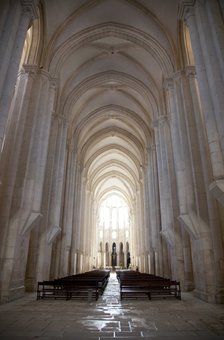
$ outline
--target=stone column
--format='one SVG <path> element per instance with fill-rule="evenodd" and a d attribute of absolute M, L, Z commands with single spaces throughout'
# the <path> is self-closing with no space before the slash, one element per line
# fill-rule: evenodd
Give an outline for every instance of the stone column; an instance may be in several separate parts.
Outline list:
<path fill-rule="evenodd" d="M 136 252 L 136 242 L 134 242 L 136 235 L 136 228 L 134 228 L 132 227 L 136 225 L 135 216 L 135 212 L 134 214 L 135 208 L 135 202 L 136 201 L 132 202 L 133 210 L 130 210 L 130 242 L 129 247 L 131 256 L 131 260 L 132 268 L 133 268 L 135 264 Z"/>
<path fill-rule="evenodd" d="M 145 247 L 144 256 L 147 257 L 146 260 L 146 271 L 149 272 L 148 254 L 151 252 L 151 247 L 152 249 L 150 238 L 150 216 L 149 205 L 150 207 L 149 198 L 149 186 L 147 173 L 148 167 L 147 163 L 146 162 L 144 169 L 144 197 L 143 202 L 144 206 L 145 232 L 145 241 L 144 239 Z"/>
<path fill-rule="evenodd" d="M 71 256 L 71 251 L 73 234 L 74 212 L 74 204 L 76 196 L 75 189 L 76 167 L 76 159 L 77 155 L 75 150 L 72 145 L 67 145 L 67 155 L 65 183 L 65 187 L 64 210 L 63 217 L 62 234 L 61 245 L 60 276 L 64 276 L 75 273 L 72 269 Z"/>
<path fill-rule="evenodd" d="M 158 184 L 158 173 L 156 155 L 156 147 L 153 143 L 148 149 L 148 165 L 147 169 L 148 183 L 149 207 L 150 219 L 150 241 L 151 247 L 150 258 L 151 262 L 150 266 L 153 274 L 162 275 L 162 256 L 160 228 L 161 228 L 160 213 L 159 193 Z M 155 257 L 156 251 L 159 256 Z"/>
<path fill-rule="evenodd" d="M 204 221 L 208 223 L 207 229 L 210 235 L 207 237 L 211 240 L 210 246 L 213 250 L 214 256 L 214 262 L 212 265 L 216 273 L 216 279 L 212 281 L 215 287 L 212 289 L 216 292 L 210 293 L 213 296 L 209 298 L 217 302 L 223 301 L 223 293 L 224 279 L 223 272 L 219 264 L 223 262 L 224 255 L 224 251 L 222 243 L 223 232 L 222 231 L 222 218 L 220 217 L 219 208 L 216 201 L 208 190 L 198 187 L 198 192 L 200 193 L 198 208 L 200 209 L 197 215 L 202 216 L 203 222 L 197 224 L 204 226 Z M 201 169 L 197 168 L 198 175 L 193 177 L 202 178 L 202 173 L 205 188 L 208 188 L 210 182 L 212 177 L 212 170 L 210 167 L 210 161 L 206 138 L 206 133 L 201 115 L 197 114 L 200 112 L 200 105 L 198 93 L 196 75 L 191 66 L 186 69 L 186 78 L 188 82 L 182 92 L 186 94 L 189 90 L 192 100 L 192 110 L 194 114 L 197 131 L 198 148 L 200 149 Z M 206 205 L 204 204 L 205 213 L 202 213 L 202 202 L 206 199 Z M 196 153 L 193 158 L 198 161 L 199 157 Z M 207 274 L 210 271 L 206 268 L 205 270 Z M 192 134 L 189 140 L 193 140 Z M 191 148 L 195 151 L 194 146 Z M 189 117 L 189 109 L 187 117 Z M 200 194 L 204 192 L 204 196 Z"/>
<path fill-rule="evenodd" d="M 54 256 L 54 261 L 51 261 L 51 277 L 58 277 L 60 274 L 60 257 L 61 253 L 62 237 L 58 240 L 54 242 L 57 237 L 62 231 L 62 225 L 63 203 L 64 195 L 63 195 L 65 176 L 64 174 L 65 170 L 66 148 L 67 130 L 67 123 L 65 117 L 55 114 L 54 114 L 52 118 L 51 138 L 49 151 L 48 158 L 50 161 L 49 167 L 52 169 L 47 180 L 50 184 L 48 197 L 49 195 L 48 209 L 46 213 L 47 215 L 46 237 L 44 241 L 43 239 L 45 249 L 48 248 L 47 253 L 49 253 L 53 245 L 53 253 L 49 256 L 52 260 Z M 46 252 L 42 251 L 42 255 Z"/>
<path fill-rule="evenodd" d="M 91 193 L 88 186 L 88 180 L 85 186 L 84 190 L 85 200 L 85 205 L 83 206 L 84 205 L 81 206 L 82 214 L 82 237 L 83 243 L 82 247 L 84 254 L 84 266 L 83 270 L 86 271 L 88 270 L 89 263 L 88 263 L 91 250 L 90 244 L 89 244 L 92 239 L 91 238 L 91 232 L 90 217 L 92 213 L 91 208 Z M 101 258 L 102 256 L 102 250 L 101 252 Z"/>
<path fill-rule="evenodd" d="M 167 81 L 167 94 L 171 120 L 171 132 L 173 144 L 175 169 L 178 187 L 180 212 L 179 219 L 182 225 L 191 237 L 191 245 L 189 248 L 189 241 L 186 233 L 182 230 L 185 275 L 184 286 L 188 289 L 192 287 L 191 260 L 191 248 L 193 251 L 193 261 L 195 285 L 195 293 L 203 299 L 211 301 L 220 301 L 221 297 L 221 292 L 220 285 L 222 281 L 220 270 L 217 265 L 223 259 L 220 229 L 217 212 L 214 201 L 207 191 L 208 184 L 211 177 L 211 170 L 209 167 L 209 156 L 206 147 L 206 142 L 202 116 L 200 114 L 200 108 L 197 88 L 194 75 L 194 68 L 188 67 L 185 72 L 180 72 L 174 75 L 174 78 Z M 217 272 L 215 280 L 214 269 Z"/>
<path fill-rule="evenodd" d="M 179 202 L 180 213 L 186 213 L 187 207 L 186 199 L 187 181 L 185 168 L 184 157 L 187 157 L 184 153 L 183 142 L 182 138 L 187 138 L 183 134 L 182 127 L 180 122 L 181 118 L 181 114 L 179 114 L 177 106 L 177 101 L 175 97 L 174 88 L 174 82 L 172 78 L 170 78 L 165 80 L 164 87 L 166 91 L 167 97 L 167 103 L 170 116 L 171 135 L 172 139 L 172 143 L 174 162 L 175 172 L 178 185 L 177 187 Z"/>
<path fill-rule="evenodd" d="M 23 48 L 27 31 L 32 20 L 37 17 L 37 8 L 36 1 L 32 0 L 28 1 L 27 0 L 17 1 L 2 1 L 0 7 L 0 20 L 1 24 L 0 28 L 0 75 L 1 73 L 0 82 L 0 150 L 1 150 L 11 103 L 13 95 Z"/>
<path fill-rule="evenodd" d="M 169 166 L 170 151 L 170 132 L 168 118 L 167 116 L 160 116 L 157 121 L 155 125 L 155 133 L 157 148 L 157 153 L 159 176 L 160 207 L 161 215 L 161 234 L 167 244 L 170 253 L 170 257 L 172 272 L 172 278 L 176 277 L 175 252 L 175 246 L 174 231 L 173 229 L 174 225 L 173 210 L 172 201 L 171 184 L 170 182 L 171 178 Z"/>
<path fill-rule="evenodd" d="M 224 91 L 224 24 L 218 1 L 210 0 L 206 0 L 204 5 L 199 1 L 197 4 L 197 15 L 200 19 L 198 27 L 206 70 L 211 97 L 214 110 L 214 117 L 216 121 L 217 129 L 222 150 L 222 154 L 224 157 L 224 121 L 223 117 L 224 97 L 223 95 Z"/>
<path fill-rule="evenodd" d="M 193 272 L 192 253 L 191 247 L 191 243 L 189 234 L 185 229 L 183 226 L 181 230 L 182 232 L 183 247 L 184 267 L 184 280 L 182 283 L 182 290 L 185 291 L 191 291 L 195 288 Z"/>
<path fill-rule="evenodd" d="M 5 140 L 4 146 L 1 159 L 0 168 L 1 173 L 0 173 L 2 185 L 1 184 L 0 198 L 0 224 L 5 227 L 0 228 L 0 239 L 2 243 L 0 248 L 1 250 L 1 256 L 3 256 L 7 235 L 7 231 L 10 218 L 13 196 L 15 197 L 15 182 L 19 166 L 20 156 L 24 142 L 24 138 L 28 113 L 28 99 L 32 90 L 33 85 L 35 81 L 37 67 L 35 67 L 31 70 L 20 73 L 15 92 L 14 108 L 12 111 L 12 115 Z M 17 187 L 24 184 L 22 183 L 18 183 L 18 177 L 17 179 Z"/>
<path fill-rule="evenodd" d="M 48 147 L 50 132 L 52 113 L 54 110 L 56 90 L 56 83 L 55 79 L 51 79 L 49 73 L 43 69 L 38 71 L 35 86 L 30 97 L 29 115 L 26 129 L 28 132 L 30 140 L 26 140 L 24 147 L 29 151 L 25 154 L 25 158 L 21 160 L 22 163 L 26 162 L 26 166 L 23 190 L 23 213 L 20 222 L 20 228 L 22 233 L 25 233 L 32 225 L 33 221 L 37 218 L 36 214 L 40 212 L 41 208 L 46 165 L 48 152 Z"/>
<path fill-rule="evenodd" d="M 182 237 L 185 233 L 181 229 L 184 227 L 193 238 L 197 238 L 199 234 L 198 225 L 195 221 L 197 214 L 194 210 L 196 205 L 193 190 L 193 182 L 191 173 L 193 166 L 191 163 L 193 156 L 190 157 L 189 151 L 188 140 L 190 133 L 186 125 L 185 113 L 185 109 L 187 105 L 186 102 L 190 100 L 187 90 L 183 92 L 185 95 L 185 103 L 181 94 L 183 80 L 185 76 L 184 72 L 179 72 L 175 74 L 173 80 L 172 78 L 166 79 L 164 84 L 166 91 L 167 101 L 167 105 L 170 117 L 170 121 L 173 153 L 175 172 L 176 177 L 178 198 L 179 216 L 178 218 L 181 223 L 175 233 L 179 237 L 179 241 L 176 243 L 178 248 L 177 253 L 179 253 L 179 259 L 187 263 L 183 266 L 183 276 L 180 275 L 181 284 L 186 287 L 185 281 L 187 274 L 191 268 L 187 267 L 187 273 L 186 271 L 186 264 L 190 262 L 186 256 L 190 255 L 187 251 L 183 252 Z M 195 131 L 195 125 L 193 120 L 189 118 L 192 114 L 188 108 L 187 113 L 191 130 Z M 194 149 L 198 149 L 198 145 L 195 141 L 195 137 L 192 133 L 191 139 Z M 200 155 L 197 160 L 200 165 Z"/>
<path fill-rule="evenodd" d="M 49 227 L 48 231 L 47 238 L 48 243 L 52 243 L 55 238 L 61 231 L 60 220 L 61 216 L 62 200 L 63 188 L 64 178 L 65 162 L 66 150 L 67 128 L 67 123 L 64 117 L 58 115 L 54 115 L 53 118 L 54 122 L 53 127 L 53 136 L 54 140 L 52 142 L 54 143 L 53 154 L 55 155 L 54 160 L 52 166 L 53 172 L 52 177 L 51 194 L 49 212 Z"/>
<path fill-rule="evenodd" d="M 144 232 L 142 222 L 143 224 L 142 217 L 142 212 L 141 201 L 140 188 L 138 188 L 136 194 L 136 213 L 135 230 L 135 238 L 134 238 L 136 245 L 136 254 L 139 258 L 143 251 L 143 244 L 142 240 L 143 238 L 142 233 Z M 141 264 L 139 270 L 141 271 Z"/>
<path fill-rule="evenodd" d="M 15 155 L 15 159 L 4 157 L 3 186 L 2 196 L 11 204 L 6 216 L 4 211 L 2 217 L 5 222 L 7 232 L 4 236 L 4 242 L 2 251 L 3 265 L 1 269 L 2 278 L 4 286 L 2 290 L 5 299 L 10 299 L 23 294 L 24 287 L 23 286 L 25 276 L 26 264 L 29 242 L 29 237 L 31 229 L 37 225 L 41 216 L 41 206 L 47 156 L 51 117 L 54 108 L 55 88 L 55 83 L 47 72 L 43 70 L 39 70 L 35 67 L 26 66 L 24 71 L 21 75 L 16 92 L 16 96 L 12 113 L 12 124 L 9 128 L 8 133 L 11 137 L 13 135 L 9 130 L 18 126 L 14 141 L 17 146 L 18 155 Z M 13 119 L 19 115 L 20 119 L 17 125 L 14 123 Z M 10 291 L 10 285 L 14 287 Z"/>
<path fill-rule="evenodd" d="M 150 247 L 149 240 L 149 227 L 147 223 L 148 218 L 146 218 L 146 208 L 148 211 L 148 206 L 146 205 L 147 201 L 147 195 L 145 194 L 146 180 L 143 180 L 142 175 L 143 170 L 144 172 L 142 165 L 140 169 L 141 171 L 141 176 L 139 184 L 140 184 L 139 199 L 139 204 L 140 208 L 138 208 L 140 214 L 139 219 L 140 217 L 140 223 L 138 227 L 137 226 L 139 233 L 140 231 L 140 258 L 142 265 L 142 271 L 145 271 L 146 265 L 145 258 L 148 253 Z"/>
<path fill-rule="evenodd" d="M 223 81 L 222 74 L 219 62 L 219 59 L 215 53 L 217 48 L 213 44 L 210 30 L 210 26 L 205 13 L 204 5 L 201 6 L 200 2 L 196 2 L 196 7 L 194 7 L 188 3 L 182 3 L 180 13 L 180 17 L 184 19 L 189 29 L 194 56 L 199 88 L 202 101 L 202 105 L 204 114 L 207 133 L 207 138 L 209 147 L 213 178 L 214 180 L 210 185 L 210 189 L 218 200 L 224 205 L 224 158 L 222 149 L 223 139 L 223 99 Z M 211 3 L 206 1 L 206 4 Z M 216 39 L 216 44 L 218 43 Z"/>
<path fill-rule="evenodd" d="M 179 211 L 177 196 L 176 180 L 175 176 L 172 144 L 171 139 L 170 122 L 167 116 L 162 116 L 158 118 L 156 131 L 157 149 L 157 154 L 159 174 L 159 183 L 161 211 L 161 222 L 162 228 L 160 233 L 166 242 L 169 254 L 172 273 L 170 275 L 174 278 L 180 281 L 183 280 L 183 259 L 181 235 L 180 225 L 177 220 L 177 218 Z"/>
<path fill-rule="evenodd" d="M 80 269 L 80 258 L 81 250 L 80 252 L 81 242 L 80 217 L 81 212 L 80 211 L 82 196 L 82 177 L 79 161 L 77 158 L 76 167 L 75 190 L 74 191 L 75 195 L 74 210 L 73 232 L 72 237 L 72 254 L 76 254 L 76 269 L 78 273 Z"/>
<path fill-rule="evenodd" d="M 97 218 L 95 210 L 94 203 L 93 193 L 91 192 L 89 205 L 88 220 L 87 242 L 87 246 L 88 252 L 90 256 L 91 260 L 90 264 L 91 266 L 90 270 L 91 269 L 93 268 L 92 259 L 95 255 L 95 251 L 96 235 L 96 218 Z M 102 264 L 104 268 L 105 266 L 104 259 L 104 255 L 105 251 L 103 239 L 102 240 Z"/>
<path fill-rule="evenodd" d="M 211 31 L 212 32 L 212 36 L 211 38 L 213 41 L 216 52 L 217 59 L 218 59 L 221 70 L 222 76 L 224 75 L 224 39 L 223 20 L 223 16 L 224 12 L 222 12 L 221 5 L 224 6 L 224 2 L 223 0 L 220 0 L 216 1 L 207 1 L 206 6 L 207 13 Z"/>
<path fill-rule="evenodd" d="M 79 246 L 82 252 L 84 252 L 85 247 L 85 243 L 86 231 L 85 233 L 86 227 L 86 222 L 85 217 L 83 213 L 83 210 L 86 211 L 87 201 L 87 192 L 86 188 L 87 184 L 87 179 L 85 171 L 85 167 L 82 171 L 81 178 L 81 190 L 78 208 L 79 222 L 78 226 L 80 235 L 80 239 Z"/>

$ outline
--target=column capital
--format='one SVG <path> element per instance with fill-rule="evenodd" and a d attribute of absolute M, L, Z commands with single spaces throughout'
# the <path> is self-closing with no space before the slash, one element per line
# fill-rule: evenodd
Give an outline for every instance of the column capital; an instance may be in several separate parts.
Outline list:
<path fill-rule="evenodd" d="M 156 145 L 154 144 L 152 144 L 147 147 L 147 151 L 150 153 L 155 151 L 156 149 Z"/>
<path fill-rule="evenodd" d="M 75 157 L 77 154 L 77 147 L 74 145 L 75 144 L 69 141 L 67 143 L 67 148 L 69 152 L 74 154 Z"/>
<path fill-rule="evenodd" d="M 168 115 L 162 115 L 153 120 L 153 127 L 156 128 L 157 128 L 165 122 L 168 122 L 170 119 Z"/>
<path fill-rule="evenodd" d="M 21 4 L 23 11 L 23 13 L 29 17 L 31 19 L 37 19 L 38 17 L 38 6 L 39 0 L 21 0 Z"/>
<path fill-rule="evenodd" d="M 21 69 L 20 72 L 21 73 L 26 73 L 33 74 L 37 75 L 38 74 L 47 78 L 50 80 L 51 86 L 52 86 L 56 87 L 57 83 L 57 78 L 53 78 L 49 72 L 42 67 L 40 67 L 36 64 L 23 64 Z"/>
<path fill-rule="evenodd" d="M 175 72 L 173 76 L 174 81 L 178 80 L 185 76 L 185 71 L 183 70 L 179 70 Z"/>
<path fill-rule="evenodd" d="M 173 90 L 174 88 L 174 82 L 173 77 L 169 77 L 165 79 L 164 78 L 163 84 L 163 88 L 165 88 L 167 90 Z"/>
<path fill-rule="evenodd" d="M 188 18 L 194 15 L 194 8 L 196 1 L 197 0 L 182 0 L 179 5 L 178 16 L 179 19 L 185 21 L 187 24 Z"/>
<path fill-rule="evenodd" d="M 21 74 L 28 73 L 28 74 L 32 74 L 36 75 L 38 72 L 39 67 L 35 64 L 23 64 L 22 68 L 20 72 Z"/>
<path fill-rule="evenodd" d="M 57 113 L 56 114 L 54 110 L 52 113 L 52 118 L 57 120 L 59 123 L 64 123 L 62 124 L 66 125 L 68 124 L 67 119 L 64 115 Z"/>
<path fill-rule="evenodd" d="M 186 66 L 185 71 L 187 77 L 193 77 L 193 79 L 196 75 L 196 71 L 195 66 Z"/>
<path fill-rule="evenodd" d="M 50 88 L 51 86 L 52 89 L 56 89 L 57 88 L 57 84 L 58 84 L 57 78 L 52 78 L 49 73 Z"/>

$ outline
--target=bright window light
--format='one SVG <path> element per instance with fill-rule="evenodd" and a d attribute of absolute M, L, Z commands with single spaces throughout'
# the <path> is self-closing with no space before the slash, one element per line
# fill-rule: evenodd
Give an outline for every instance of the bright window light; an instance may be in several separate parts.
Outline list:
<path fill-rule="evenodd" d="M 116 239 L 117 235 L 116 231 L 113 231 L 112 234 L 112 239 Z"/>
<path fill-rule="evenodd" d="M 104 228 L 105 229 L 110 229 L 114 230 L 121 229 L 125 229 L 129 227 L 128 221 L 129 219 L 129 210 L 127 205 L 125 201 L 120 196 L 113 194 L 103 201 L 100 207 L 99 220 L 99 226 Z"/>

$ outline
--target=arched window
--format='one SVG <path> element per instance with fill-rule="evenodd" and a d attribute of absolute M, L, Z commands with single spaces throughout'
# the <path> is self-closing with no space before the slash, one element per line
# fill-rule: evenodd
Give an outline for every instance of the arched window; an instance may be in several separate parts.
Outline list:
<path fill-rule="evenodd" d="M 19 67 L 19 71 L 20 70 L 23 64 L 34 64 L 39 65 L 41 61 L 42 50 L 44 42 L 43 35 L 43 11 L 41 3 L 40 3 L 38 7 L 38 13 L 37 18 L 32 21 L 32 24 L 27 31 L 23 49 Z"/>
<path fill-rule="evenodd" d="M 27 63 L 30 51 L 32 41 L 33 31 L 33 26 L 31 26 L 28 30 L 26 36 L 21 59 L 19 69 L 21 69 L 22 65 Z"/>

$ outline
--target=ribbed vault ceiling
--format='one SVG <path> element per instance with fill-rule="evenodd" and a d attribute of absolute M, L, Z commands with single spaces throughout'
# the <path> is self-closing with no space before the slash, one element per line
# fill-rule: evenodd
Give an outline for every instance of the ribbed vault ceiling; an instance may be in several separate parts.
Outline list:
<path fill-rule="evenodd" d="M 125 0 L 99 0 L 95 1 L 71 0 L 49 0 L 44 2 L 48 24 L 45 43 L 48 47 L 44 60 L 52 75 L 58 79 L 60 114 L 65 116 L 69 124 L 68 141 L 77 151 L 79 162 L 84 175 L 87 180 L 87 186 L 97 203 L 110 192 L 119 192 L 127 201 L 130 207 L 138 190 L 144 166 L 147 161 L 147 149 L 153 142 L 153 120 L 163 111 L 163 80 L 174 71 L 175 59 L 175 47 L 172 42 L 177 36 L 177 21 L 171 19 L 176 17 L 178 0 L 149 0 L 145 1 Z"/>

